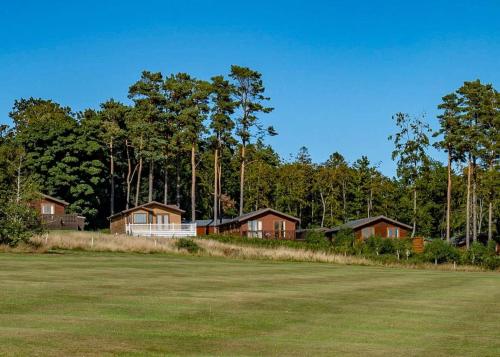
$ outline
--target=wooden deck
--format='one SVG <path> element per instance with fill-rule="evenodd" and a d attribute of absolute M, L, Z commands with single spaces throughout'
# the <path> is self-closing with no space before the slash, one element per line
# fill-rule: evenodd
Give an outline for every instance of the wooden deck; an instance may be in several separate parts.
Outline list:
<path fill-rule="evenodd" d="M 45 228 L 50 229 L 61 229 L 80 230 L 84 230 L 85 222 L 85 217 L 74 214 L 42 214 L 41 217 L 42 224 Z"/>

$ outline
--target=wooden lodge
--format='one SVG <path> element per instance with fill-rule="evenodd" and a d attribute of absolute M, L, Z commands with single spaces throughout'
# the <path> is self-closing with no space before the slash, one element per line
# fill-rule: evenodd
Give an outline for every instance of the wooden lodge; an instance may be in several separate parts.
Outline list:
<path fill-rule="evenodd" d="M 205 231 L 208 233 L 217 232 L 221 234 L 228 234 L 251 238 L 284 239 L 288 239 L 292 240 L 296 239 L 296 233 L 297 227 L 300 223 L 300 219 L 276 210 L 269 208 L 264 208 L 237 217 L 232 219 L 225 219 L 214 224 L 210 223 Z"/>
<path fill-rule="evenodd" d="M 168 237 L 172 238 L 181 237 L 189 237 L 196 236 L 196 223 L 182 223 L 182 215 L 185 211 L 174 205 L 168 205 L 154 201 L 125 210 L 115 214 L 109 217 L 110 223 L 110 230 L 112 234 L 125 234 L 135 236 L 143 236 Z"/>
<path fill-rule="evenodd" d="M 411 226 L 382 215 L 380 216 L 366 218 L 350 221 L 326 231 L 325 234 L 328 238 L 332 239 L 340 231 L 344 229 L 352 229 L 357 239 L 366 239 L 372 236 L 378 236 L 384 238 L 402 238 L 407 237 L 413 226 Z"/>
<path fill-rule="evenodd" d="M 83 230 L 85 225 L 85 217 L 75 214 L 67 214 L 66 209 L 69 203 L 63 200 L 44 194 L 40 194 L 40 198 L 32 202 L 31 205 L 37 212 L 40 216 L 43 226 L 48 229 L 60 229 Z"/>

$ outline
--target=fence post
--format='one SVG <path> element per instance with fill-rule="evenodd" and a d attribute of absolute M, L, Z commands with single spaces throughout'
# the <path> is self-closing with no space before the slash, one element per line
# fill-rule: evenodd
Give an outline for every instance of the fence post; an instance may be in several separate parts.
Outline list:
<path fill-rule="evenodd" d="M 150 222 L 149 227 L 149 236 L 152 237 L 152 225 Z"/>

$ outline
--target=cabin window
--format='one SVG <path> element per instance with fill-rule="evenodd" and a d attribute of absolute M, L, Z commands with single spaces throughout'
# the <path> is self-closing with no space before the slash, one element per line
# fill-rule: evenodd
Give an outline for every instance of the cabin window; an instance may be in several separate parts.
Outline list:
<path fill-rule="evenodd" d="M 134 219 L 134 223 L 137 224 L 146 224 L 147 222 L 147 214 L 145 213 L 136 213 L 133 215 Z"/>
<path fill-rule="evenodd" d="M 253 221 L 248 221 L 248 237 L 261 238 L 262 238 L 262 221 L 255 220 Z"/>
<path fill-rule="evenodd" d="M 157 216 L 157 223 L 160 224 L 168 224 L 169 222 L 169 216 L 164 214 L 161 214 Z"/>
<path fill-rule="evenodd" d="M 362 238 L 365 239 L 375 235 L 374 227 L 366 227 L 362 229 L 361 234 Z"/>
<path fill-rule="evenodd" d="M 275 238 L 285 238 L 285 230 L 286 232 L 285 225 L 285 221 L 281 220 L 282 221 L 274 221 L 274 232 Z"/>
<path fill-rule="evenodd" d="M 399 229 L 396 227 L 388 227 L 387 230 L 387 237 L 390 238 L 398 238 L 399 236 Z"/>
<path fill-rule="evenodd" d="M 54 204 L 47 203 L 43 203 L 41 207 L 41 210 L 42 214 L 54 214 Z"/>

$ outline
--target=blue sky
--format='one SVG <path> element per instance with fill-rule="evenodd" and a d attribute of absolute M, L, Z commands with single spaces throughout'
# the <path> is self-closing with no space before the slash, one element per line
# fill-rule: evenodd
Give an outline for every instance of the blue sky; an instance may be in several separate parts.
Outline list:
<path fill-rule="evenodd" d="M 425 113 L 430 124 L 435 127 L 436 107 L 441 97 L 459 87 L 463 81 L 479 78 L 498 87 L 500 82 L 500 1 L 246 1 L 123 1 L 37 1 L 5 2 L 0 9 L 0 123 L 9 123 L 8 114 L 15 99 L 29 96 L 48 98 L 69 106 L 75 111 L 93 107 L 111 97 L 125 102 L 128 88 L 144 69 L 169 73 L 184 71 L 204 79 L 216 74 L 226 74 L 231 64 L 248 66 L 261 72 L 275 111 L 264 118 L 264 123 L 276 125 L 279 135 L 267 141 L 286 159 L 302 146 L 308 147 L 315 162 L 323 162 L 333 151 L 339 151 L 351 162 L 365 154 L 388 175 L 395 174 L 395 166 L 390 157 L 392 145 L 386 138 L 395 130 L 391 117 L 395 112 L 402 111 L 418 115 Z"/>

